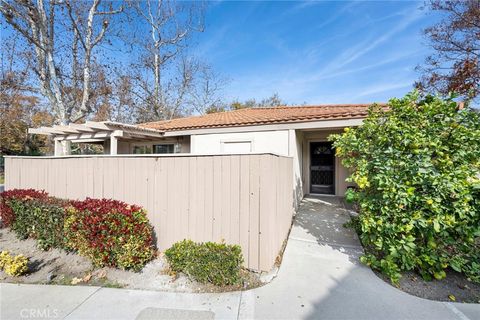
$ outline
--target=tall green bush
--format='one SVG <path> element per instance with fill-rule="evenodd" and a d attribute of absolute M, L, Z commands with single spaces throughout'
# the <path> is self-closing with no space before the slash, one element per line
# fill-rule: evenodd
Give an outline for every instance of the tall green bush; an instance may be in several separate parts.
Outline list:
<path fill-rule="evenodd" d="M 343 158 L 342 163 L 353 171 L 349 179 L 358 185 L 357 191 L 348 195 L 358 202 L 360 209 L 360 237 L 366 249 L 366 253 L 362 258 L 363 262 L 382 271 L 389 276 L 394 283 L 398 281 L 403 270 L 417 270 L 426 279 L 446 277 L 445 269 L 449 267 L 464 273 L 474 281 L 480 281 L 480 116 L 469 108 L 459 109 L 453 100 L 434 97 L 421 98 L 414 92 L 401 99 L 391 99 L 387 110 L 378 106 L 372 106 L 362 126 L 355 128 L 347 128 L 343 134 L 332 136 L 337 155 Z"/>

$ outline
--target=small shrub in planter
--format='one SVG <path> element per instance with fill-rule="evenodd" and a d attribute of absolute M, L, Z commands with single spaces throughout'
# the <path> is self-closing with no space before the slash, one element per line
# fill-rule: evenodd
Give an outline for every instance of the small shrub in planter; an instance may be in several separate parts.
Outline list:
<path fill-rule="evenodd" d="M 137 206 L 132 206 L 119 201 L 103 199 L 86 199 L 85 201 L 73 201 L 70 207 L 66 209 L 65 232 L 67 248 L 75 250 L 91 259 L 95 266 L 108 266 L 137 271 L 142 269 L 144 265 L 154 257 L 153 230 L 143 209 Z"/>
<path fill-rule="evenodd" d="M 60 248 L 64 247 L 64 224 L 65 208 L 66 202 L 55 198 L 18 198 L 14 197 L 6 201 L 16 216 L 10 227 L 17 235 L 21 239 L 32 238 L 37 240 L 38 247 L 43 250 L 47 250 L 51 248 Z"/>
<path fill-rule="evenodd" d="M 39 191 L 31 189 L 13 189 L 0 193 L 0 211 L 1 227 L 10 227 L 13 223 L 15 219 L 15 214 L 9 204 L 8 201 L 12 199 L 22 200 L 31 199 L 36 199 L 43 200 L 48 198 L 48 194 L 43 191 Z"/>
<path fill-rule="evenodd" d="M 20 276 L 24 274 L 28 271 L 28 258 L 22 255 L 13 256 L 7 251 L 2 251 L 0 254 L 0 268 L 4 270 L 6 274 L 13 276 Z"/>
<path fill-rule="evenodd" d="M 165 251 L 165 255 L 169 263 L 172 270 L 176 272 L 182 272 L 199 282 L 204 283 L 210 283 L 221 286 L 238 284 L 240 280 L 240 272 L 243 259 L 240 246 L 209 242 L 203 243 L 196 243 L 190 240 L 185 240 L 175 243 L 172 247 Z"/>

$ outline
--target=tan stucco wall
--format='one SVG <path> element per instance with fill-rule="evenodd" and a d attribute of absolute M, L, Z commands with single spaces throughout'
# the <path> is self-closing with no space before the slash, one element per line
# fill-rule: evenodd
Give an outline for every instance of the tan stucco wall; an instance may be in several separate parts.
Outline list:
<path fill-rule="evenodd" d="M 303 132 L 295 130 L 290 130 L 290 151 L 289 155 L 293 158 L 293 174 L 294 182 L 293 180 L 294 196 L 294 205 L 296 209 L 303 198 L 304 194 L 303 170 L 303 166 L 302 164 L 304 155 L 303 154 L 303 142 L 304 136 Z"/>
<path fill-rule="evenodd" d="M 274 153 L 280 155 L 289 155 L 289 130 L 278 130 L 276 131 L 242 132 L 230 133 L 207 134 L 195 135 L 191 135 L 191 152 L 201 154 L 219 154 L 224 153 L 222 146 L 223 143 L 228 142 L 250 141 L 252 150 L 250 151 L 255 153 L 260 152 Z"/>

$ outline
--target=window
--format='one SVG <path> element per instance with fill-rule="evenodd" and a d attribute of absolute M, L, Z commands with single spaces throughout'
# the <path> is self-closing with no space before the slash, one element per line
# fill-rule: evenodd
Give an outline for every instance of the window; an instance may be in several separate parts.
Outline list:
<path fill-rule="evenodd" d="M 165 154 L 174 153 L 174 144 L 157 144 L 159 145 L 154 145 L 153 148 L 155 154 Z"/>
<path fill-rule="evenodd" d="M 230 142 L 223 142 L 223 147 L 222 145 L 223 153 L 248 153 L 252 151 L 251 145 L 251 141 L 234 141 Z"/>
<path fill-rule="evenodd" d="M 134 146 L 133 151 L 134 154 L 150 154 L 152 153 L 152 149 L 151 146 Z"/>

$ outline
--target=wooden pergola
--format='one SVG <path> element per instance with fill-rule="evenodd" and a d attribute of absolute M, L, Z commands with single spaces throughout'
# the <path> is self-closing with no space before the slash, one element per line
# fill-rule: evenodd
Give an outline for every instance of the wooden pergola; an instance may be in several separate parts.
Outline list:
<path fill-rule="evenodd" d="M 99 122 L 87 121 L 82 124 L 72 123 L 68 125 L 55 125 L 51 127 L 29 128 L 27 133 L 52 136 L 55 142 L 55 156 L 69 155 L 71 152 L 71 143 L 89 143 L 109 145 L 109 154 L 116 155 L 118 148 L 118 143 L 119 139 L 124 140 L 141 140 L 148 141 L 164 137 L 164 132 L 159 130 L 144 128 L 138 126 L 108 121 Z"/>

